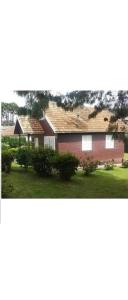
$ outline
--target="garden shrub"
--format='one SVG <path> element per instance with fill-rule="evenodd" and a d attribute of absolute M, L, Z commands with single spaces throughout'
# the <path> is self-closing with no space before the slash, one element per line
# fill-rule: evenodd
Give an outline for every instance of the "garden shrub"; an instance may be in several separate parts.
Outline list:
<path fill-rule="evenodd" d="M 66 154 L 59 154 L 55 157 L 54 164 L 53 163 L 54 168 L 58 171 L 60 178 L 64 180 L 70 180 L 70 179 L 74 174 L 75 176 L 75 173 L 79 164 L 79 160 L 74 156 L 72 154 L 68 154 L 68 153 Z"/>
<path fill-rule="evenodd" d="M 32 166 L 32 150 L 30 148 L 26 147 L 21 147 L 17 150 L 16 155 L 16 160 L 18 164 L 22 166 L 26 169 L 30 166 Z"/>
<path fill-rule="evenodd" d="M 12 153 L 11 153 L 7 150 L 3 150 L 2 153 L 2 171 L 7 172 L 5 173 L 9 173 L 11 169 L 11 164 L 13 160 L 13 156 Z"/>
<path fill-rule="evenodd" d="M 53 158 L 55 157 L 56 153 L 55 151 L 49 148 L 44 148 L 46 149 L 40 148 L 36 149 L 34 149 L 32 153 L 32 165 L 34 169 L 37 173 L 38 175 L 43 176 L 51 176 L 53 167 Z"/>
<path fill-rule="evenodd" d="M 88 176 L 89 175 L 96 170 L 96 169 L 98 165 L 98 161 L 94 160 L 90 157 L 89 157 L 82 159 L 80 164 L 83 169 L 84 173 L 84 175 Z"/>
<path fill-rule="evenodd" d="M 113 170 L 114 168 L 114 160 L 113 160 L 106 162 L 104 166 L 104 169 L 107 170 Z"/>
<path fill-rule="evenodd" d="M 9 153 L 11 153 L 13 157 L 13 159 L 16 159 L 16 155 L 19 148 L 10 148 L 8 149 Z"/>
<path fill-rule="evenodd" d="M 7 144 L 12 148 L 19 147 L 19 146 L 23 146 L 24 144 L 24 147 L 27 143 L 25 137 L 21 136 L 20 139 L 18 137 L 14 137 L 4 136 L 6 137 L 2 137 L 2 143 L 6 143 Z"/>
<path fill-rule="evenodd" d="M 5 143 L 3 143 L 1 144 L 2 148 L 2 151 L 7 150 L 10 148 L 9 144 Z"/>
<path fill-rule="evenodd" d="M 7 174 L 3 173 L 2 176 L 2 198 L 9 198 L 11 194 L 14 189 L 14 188 L 13 184 L 9 181 Z"/>
<path fill-rule="evenodd" d="M 123 160 L 122 163 L 122 167 L 124 168 L 128 168 L 128 160 Z"/>

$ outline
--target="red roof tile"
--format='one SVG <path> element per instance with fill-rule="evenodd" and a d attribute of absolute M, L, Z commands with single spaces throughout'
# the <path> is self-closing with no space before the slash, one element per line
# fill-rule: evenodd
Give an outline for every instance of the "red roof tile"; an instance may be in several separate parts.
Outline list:
<path fill-rule="evenodd" d="M 2 126 L 2 128 L 1 132 L 2 136 L 13 136 L 14 134 L 14 130 L 15 126 Z"/>
<path fill-rule="evenodd" d="M 18 124 L 19 123 L 21 130 L 23 134 L 43 134 L 44 132 L 44 131 L 40 122 L 39 120 L 38 122 L 38 120 L 34 118 L 30 118 L 29 116 L 20 116 L 17 120 Z"/>

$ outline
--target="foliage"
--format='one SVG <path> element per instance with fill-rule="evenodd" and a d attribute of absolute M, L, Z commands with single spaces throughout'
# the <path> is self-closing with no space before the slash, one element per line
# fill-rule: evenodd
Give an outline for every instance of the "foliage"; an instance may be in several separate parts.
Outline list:
<path fill-rule="evenodd" d="M 2 153 L 2 171 L 5 171 L 3 172 L 9 173 L 11 169 L 11 165 L 13 160 L 13 156 L 12 153 L 11 153 L 7 150 L 3 150 Z"/>
<path fill-rule="evenodd" d="M 2 198 L 9 198 L 9 197 L 14 189 L 13 185 L 8 178 L 7 174 L 3 173 L 2 176 Z"/>
<path fill-rule="evenodd" d="M 13 103 L 9 103 L 3 102 L 1 104 L 1 112 L 2 120 L 4 117 L 4 121 L 2 121 L 2 124 L 7 125 L 13 125 L 14 123 L 14 118 L 13 118 L 15 114 L 17 114 L 18 109 L 18 105 L 17 104 L 12 102 Z M 11 121 L 10 119 L 10 113 L 12 117 Z"/>
<path fill-rule="evenodd" d="M 13 158 L 13 160 L 16 159 L 17 152 L 19 148 L 18 147 L 16 148 L 9 148 L 8 150 L 9 154 L 10 152 Z"/>
<path fill-rule="evenodd" d="M 26 112 L 33 117 L 38 119 L 42 117 L 42 109 L 45 110 L 48 106 L 49 99 L 50 100 L 54 98 L 55 97 L 51 95 L 50 91 L 16 91 L 16 93 L 20 96 L 22 96 L 26 98 L 26 104 L 24 108 L 24 113 L 22 109 L 23 114 L 26 114 Z M 20 115 L 20 112 L 19 113 Z"/>
<path fill-rule="evenodd" d="M 123 91 L 121 90 L 114 92 L 110 90 L 106 91 L 102 90 L 91 90 L 79 91 L 75 90 L 65 94 L 61 94 L 53 96 L 51 92 L 49 91 L 17 91 L 18 95 L 26 97 L 26 106 L 30 109 L 33 116 L 37 116 L 38 118 L 42 114 L 41 110 L 47 108 L 49 100 L 56 101 L 57 105 L 62 107 L 67 110 L 72 110 L 76 107 L 85 103 L 91 104 L 95 104 L 95 108 L 94 112 L 90 115 L 90 117 L 94 117 L 96 116 L 98 112 L 102 111 L 103 109 L 107 109 L 113 112 L 114 116 L 111 117 L 111 121 L 115 121 L 120 118 L 124 120 L 124 118 L 128 116 L 128 91 Z"/>
<path fill-rule="evenodd" d="M 3 143 L 1 144 L 2 148 L 2 152 L 4 150 L 8 150 L 10 147 L 8 143 Z"/>
<path fill-rule="evenodd" d="M 3 137 L 2 138 L 2 145 L 4 143 L 8 144 L 11 148 L 19 147 L 19 145 L 22 146 L 22 145 L 26 145 L 27 143 L 25 137 L 20 137 L 20 139 L 17 137 L 13 137 L 5 136 Z"/>
<path fill-rule="evenodd" d="M 19 115 L 25 115 L 25 116 L 29 114 L 30 113 L 30 109 L 29 111 L 24 105 L 23 107 L 19 107 L 17 113 Z"/>
<path fill-rule="evenodd" d="M 127 117 L 128 115 L 128 90 L 124 91 L 120 90 L 115 92 L 110 90 L 106 91 L 102 90 L 97 90 L 93 91 L 89 90 L 84 90 L 86 91 L 72 91 L 66 94 L 67 95 L 58 96 L 56 97 L 56 101 L 58 100 L 59 105 L 61 106 L 65 109 L 73 109 L 73 108 L 78 106 L 84 104 L 84 103 L 93 104 L 95 108 L 93 113 L 89 115 L 91 116 L 89 117 L 95 117 L 98 113 L 104 109 L 107 109 L 113 112 L 113 114 L 111 118 L 111 122 L 115 122 L 116 120 L 122 118 L 125 122 L 125 117 Z"/>
<path fill-rule="evenodd" d="M 1 104 L 2 116 L 6 116 L 4 115 L 8 112 L 13 113 L 17 113 L 18 107 L 18 105 L 16 103 L 12 102 L 13 103 L 2 102 Z"/>
<path fill-rule="evenodd" d="M 113 170 L 114 168 L 114 160 L 113 160 L 106 162 L 104 166 L 104 169 L 107 170 Z"/>
<path fill-rule="evenodd" d="M 122 163 L 122 167 L 124 168 L 128 168 L 128 160 L 123 160 Z"/>
<path fill-rule="evenodd" d="M 37 173 L 38 175 L 42 176 L 46 176 L 46 177 L 51 175 L 52 174 L 53 164 L 53 158 L 55 157 L 56 153 L 55 151 L 49 148 L 44 148 L 46 149 L 40 148 L 36 149 L 34 149 L 32 155 L 32 164 L 34 169 Z"/>
<path fill-rule="evenodd" d="M 21 147 L 17 150 L 16 155 L 16 160 L 18 164 L 22 166 L 26 169 L 28 169 L 28 167 L 32 165 L 32 150 L 28 147 Z"/>
<path fill-rule="evenodd" d="M 69 153 L 70 154 L 59 154 L 55 157 L 54 164 L 55 169 L 57 170 L 61 179 L 66 180 L 70 180 L 70 179 L 74 174 L 75 176 L 75 173 L 79 164 L 79 160 L 76 157 Z"/>
<path fill-rule="evenodd" d="M 88 176 L 89 175 L 96 170 L 96 169 L 98 165 L 98 161 L 93 160 L 91 157 L 87 157 L 87 158 L 82 159 L 80 165 L 83 169 L 84 173 L 84 175 Z"/>

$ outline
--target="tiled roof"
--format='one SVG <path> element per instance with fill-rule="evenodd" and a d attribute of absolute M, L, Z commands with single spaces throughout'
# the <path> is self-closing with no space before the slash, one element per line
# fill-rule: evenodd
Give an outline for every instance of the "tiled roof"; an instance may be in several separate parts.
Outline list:
<path fill-rule="evenodd" d="M 14 130 L 15 126 L 2 126 L 2 128 L 1 132 L 2 136 L 13 136 L 14 134 Z"/>
<path fill-rule="evenodd" d="M 96 117 L 90 118 L 89 117 L 90 114 L 94 111 L 94 107 L 90 107 L 82 106 L 77 108 L 72 111 L 66 111 L 62 108 L 58 107 L 55 103 L 51 102 L 49 103 L 49 107 L 46 111 L 45 114 L 48 120 L 50 121 L 53 126 L 55 132 L 58 133 L 81 132 L 107 132 L 108 130 L 122 132 L 120 131 L 124 131 L 124 124 L 122 121 L 118 120 L 118 122 L 114 123 L 110 123 L 110 119 L 112 115 L 113 114 L 106 110 L 99 112 Z"/>
<path fill-rule="evenodd" d="M 23 134 L 40 134 L 44 133 L 44 131 L 41 125 L 40 121 L 38 121 L 38 120 L 34 118 L 30 118 L 29 116 L 22 116 L 18 117 L 18 120 L 17 120 L 19 124 Z"/>

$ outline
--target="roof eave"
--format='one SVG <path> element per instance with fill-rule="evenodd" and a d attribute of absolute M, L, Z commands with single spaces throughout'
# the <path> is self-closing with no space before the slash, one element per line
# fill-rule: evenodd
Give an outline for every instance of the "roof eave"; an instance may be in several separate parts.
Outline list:
<path fill-rule="evenodd" d="M 119 131 L 110 131 L 108 130 L 104 131 L 106 130 L 100 131 L 96 130 L 98 131 L 94 131 L 90 130 L 91 131 L 87 130 L 89 131 L 57 131 L 54 133 L 59 134 L 72 134 L 70 133 L 74 134 L 72 133 L 77 134 L 82 134 L 83 133 L 84 134 L 91 133 L 95 134 L 93 133 L 111 133 L 109 132 L 114 133 L 125 133 L 125 131 L 117 130 Z"/>

